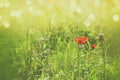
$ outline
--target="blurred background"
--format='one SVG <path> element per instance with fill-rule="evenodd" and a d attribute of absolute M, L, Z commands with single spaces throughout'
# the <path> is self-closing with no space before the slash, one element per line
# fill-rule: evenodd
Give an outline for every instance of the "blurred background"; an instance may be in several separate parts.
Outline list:
<path fill-rule="evenodd" d="M 47 25 L 46 23 L 50 22 L 50 23 L 54 24 L 58 22 L 69 22 L 69 20 L 71 20 L 79 24 L 83 24 L 87 26 L 95 24 L 94 25 L 110 26 L 109 27 L 109 29 L 111 25 L 117 26 L 119 25 L 120 9 L 120 1 L 118 0 L 85 0 L 87 1 L 79 0 L 65 0 L 67 1 L 61 0 L 24 0 L 0 0 L 0 22 L 1 20 L 0 26 L 3 27 L 7 28 L 10 27 L 19 28 L 29 26 L 34 26 L 34 27 L 38 25 Z M 18 25 L 17 26 L 17 27 L 14 26 Z"/>

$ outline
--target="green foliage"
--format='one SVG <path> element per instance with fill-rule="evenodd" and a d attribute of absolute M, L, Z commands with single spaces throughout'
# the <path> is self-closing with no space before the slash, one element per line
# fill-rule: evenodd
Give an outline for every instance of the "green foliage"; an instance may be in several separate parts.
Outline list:
<path fill-rule="evenodd" d="M 11 40 L 14 42 L 14 47 L 8 52 L 14 55 L 12 55 L 8 58 L 11 59 L 12 62 L 11 67 L 12 65 L 11 70 L 15 76 L 11 77 L 18 80 L 40 80 L 44 79 L 53 80 L 78 80 L 104 80 L 104 78 L 107 78 L 106 73 L 109 73 L 109 67 L 106 71 L 106 66 L 108 67 L 109 64 L 105 62 L 107 56 L 106 55 L 104 59 L 104 55 L 106 50 L 103 50 L 103 46 L 100 45 L 101 42 L 95 37 L 99 37 L 99 35 L 94 31 L 92 31 L 87 28 L 83 27 L 79 27 L 75 28 L 76 27 L 72 26 L 69 28 L 69 26 L 62 26 L 61 24 L 61 26 L 49 28 L 50 29 L 45 30 L 46 31 L 48 30 L 48 32 L 40 33 L 37 32 L 37 29 L 34 29 L 33 33 L 31 34 L 30 30 L 34 28 L 32 28 L 28 29 L 28 31 L 23 33 L 18 35 L 20 36 Z M 74 40 L 75 37 L 79 37 L 82 36 L 88 36 L 90 39 L 88 43 L 83 46 L 76 44 Z M 90 47 L 90 43 L 93 43 L 94 41 L 97 46 L 95 49 L 91 49 Z M 105 44 L 104 47 L 105 49 Z M 104 75 L 105 73 L 105 77 Z"/>

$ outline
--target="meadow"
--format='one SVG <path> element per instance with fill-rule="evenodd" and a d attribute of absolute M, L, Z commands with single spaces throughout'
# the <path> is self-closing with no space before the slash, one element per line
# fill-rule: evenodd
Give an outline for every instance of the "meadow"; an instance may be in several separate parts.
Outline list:
<path fill-rule="evenodd" d="M 119 31 L 120 20 L 119 19 L 120 15 L 120 11 L 119 0 L 114 1 L 114 0 L 107 1 L 97 0 L 96 1 L 90 0 L 83 1 L 81 0 L 65 0 L 67 1 L 61 0 L 56 1 L 54 0 L 35 0 L 37 1 L 31 0 L 15 0 L 17 1 L 9 0 L 0 0 L 0 58 L 0 80 L 119 80 L 120 78 L 119 73 L 120 75 L 120 65 L 119 61 L 120 57 L 119 42 L 120 42 L 119 37 L 120 32 Z"/>

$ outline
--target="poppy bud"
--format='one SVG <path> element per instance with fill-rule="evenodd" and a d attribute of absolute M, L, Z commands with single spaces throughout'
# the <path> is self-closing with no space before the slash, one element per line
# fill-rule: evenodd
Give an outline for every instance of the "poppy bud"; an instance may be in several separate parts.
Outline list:
<path fill-rule="evenodd" d="M 90 46 L 93 50 L 96 46 L 96 44 L 91 44 Z"/>
<path fill-rule="evenodd" d="M 99 40 L 100 42 L 104 41 L 104 34 L 103 33 L 99 33 Z"/>

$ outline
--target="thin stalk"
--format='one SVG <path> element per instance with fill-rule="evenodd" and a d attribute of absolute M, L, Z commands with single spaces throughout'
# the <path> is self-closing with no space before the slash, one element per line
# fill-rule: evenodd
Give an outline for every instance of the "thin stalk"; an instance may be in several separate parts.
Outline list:
<path fill-rule="evenodd" d="M 106 59 L 105 61 L 106 57 L 106 54 L 104 49 L 103 42 L 101 44 L 103 56 L 103 80 L 106 80 L 106 68 L 105 70 L 106 63 Z"/>
<path fill-rule="evenodd" d="M 79 44 L 78 47 L 78 73 L 80 77 L 80 61 L 79 63 L 80 59 L 79 56 L 80 58 L 79 53 Z"/>
<path fill-rule="evenodd" d="M 106 72 L 105 68 L 106 64 L 106 59 L 105 61 L 106 57 L 106 54 L 104 48 L 104 43 L 105 45 L 104 38 L 104 34 L 100 33 L 99 36 L 99 41 L 102 43 L 100 43 L 102 51 L 103 64 L 102 68 L 103 66 L 103 79 L 101 80 L 105 80 L 106 78 Z"/>

